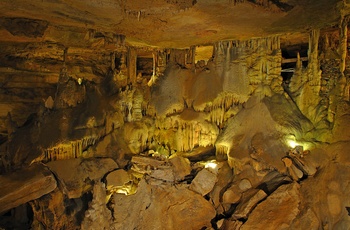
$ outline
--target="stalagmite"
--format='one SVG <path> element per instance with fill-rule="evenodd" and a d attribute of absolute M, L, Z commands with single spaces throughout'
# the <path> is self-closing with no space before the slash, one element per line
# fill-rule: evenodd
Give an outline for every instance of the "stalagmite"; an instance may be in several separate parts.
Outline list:
<path fill-rule="evenodd" d="M 320 84 L 320 71 L 319 66 L 318 51 L 318 47 L 320 34 L 320 30 L 319 29 L 315 29 L 310 32 L 309 42 L 308 57 L 309 64 L 308 62 L 308 76 L 309 76 L 308 80 L 312 86 L 319 86 Z"/>
<path fill-rule="evenodd" d="M 78 0 L 52 1 L 2 1 L 0 24 L 0 173 L 0 229 L 145 229 L 347 229 L 350 224 L 349 182 L 350 168 L 350 124 L 348 34 L 349 0 L 247 0 L 212 1 L 182 0 L 150 1 L 104 0 L 84 1 Z"/>
<path fill-rule="evenodd" d="M 341 57 L 340 66 L 339 66 L 341 73 L 344 73 L 346 66 L 346 61 L 348 49 L 348 41 L 347 43 L 348 38 L 347 33 L 348 35 L 348 24 L 349 18 L 347 17 L 343 17 L 339 25 L 340 34 L 339 35 L 339 52 Z"/>
<path fill-rule="evenodd" d="M 137 64 L 137 56 L 136 49 L 130 47 L 128 50 L 128 71 L 129 81 L 127 82 L 130 82 L 134 84 L 136 83 L 136 79 L 137 73 L 136 74 Z"/>

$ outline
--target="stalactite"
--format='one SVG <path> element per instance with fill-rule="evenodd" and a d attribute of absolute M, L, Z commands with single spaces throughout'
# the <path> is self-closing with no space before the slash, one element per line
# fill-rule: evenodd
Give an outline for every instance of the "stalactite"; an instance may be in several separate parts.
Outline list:
<path fill-rule="evenodd" d="M 309 61 L 308 66 L 308 80 L 312 85 L 316 86 L 320 85 L 320 72 L 318 56 L 318 46 L 319 42 L 320 30 L 319 29 L 315 29 L 311 31 L 309 38 L 308 60 Z"/>
<path fill-rule="evenodd" d="M 133 87 L 127 87 L 127 89 L 121 92 L 120 95 L 120 112 L 121 110 L 124 118 L 124 121 L 130 122 L 135 121 L 140 121 L 144 115 L 148 114 L 148 105 L 144 100 L 143 95 L 140 91 Z"/>
<path fill-rule="evenodd" d="M 133 84 L 137 83 L 136 82 L 137 72 L 136 74 L 137 64 L 137 53 L 135 48 L 131 47 L 128 50 L 128 70 L 129 82 Z"/>
<path fill-rule="evenodd" d="M 349 21 L 347 17 L 343 17 L 339 26 L 340 27 L 339 44 L 339 51 L 341 58 L 340 66 L 339 67 L 342 74 L 344 73 L 345 68 L 346 64 L 346 60 L 348 48 L 347 46 L 348 44 L 348 39 L 347 35 L 348 31 L 348 21 Z"/>
<path fill-rule="evenodd" d="M 235 95 L 236 99 L 241 102 L 245 102 L 251 93 L 255 91 L 260 85 L 264 85 L 270 95 L 272 92 L 279 93 L 283 92 L 283 88 L 278 84 L 282 82 L 280 74 L 281 68 L 281 63 L 280 36 L 270 36 L 272 37 L 252 39 L 243 41 L 221 41 L 214 44 L 214 61 L 216 68 L 217 74 L 224 79 L 224 91 L 230 92 Z M 272 89 L 268 89 L 269 86 Z"/>
<path fill-rule="evenodd" d="M 120 48 L 125 46 L 125 35 L 117 34 L 115 34 L 114 37 L 115 42 L 116 46 Z"/>
<path fill-rule="evenodd" d="M 140 121 L 142 118 L 142 109 L 143 95 L 139 91 L 135 91 L 134 95 L 133 96 L 133 101 L 132 116 L 133 116 L 132 120 L 135 121 Z"/>
<path fill-rule="evenodd" d="M 214 146 L 216 147 L 216 159 L 220 161 L 223 160 L 227 160 L 227 158 L 229 151 L 229 147 L 224 145 L 220 145 L 222 144 Z"/>
<path fill-rule="evenodd" d="M 210 145 L 214 145 L 218 134 L 218 130 L 216 126 L 211 123 L 207 122 L 202 119 L 199 121 L 193 120 L 189 121 L 185 121 L 176 116 L 161 119 L 157 119 L 155 123 L 155 127 L 159 130 L 159 134 L 155 138 L 156 140 L 168 143 L 171 149 L 178 151 L 183 151 L 185 152 L 190 151 L 197 146 L 201 146 L 205 147 Z"/>
<path fill-rule="evenodd" d="M 296 69 L 295 71 L 298 71 L 302 69 L 302 62 L 301 61 L 299 52 L 297 52 L 297 56 Z"/>
<path fill-rule="evenodd" d="M 115 52 L 112 52 L 111 57 L 111 68 L 114 72 L 115 68 L 115 59 L 116 55 L 115 57 Z"/>
<path fill-rule="evenodd" d="M 83 151 L 87 149 L 89 147 L 94 145 L 99 138 L 98 136 L 92 136 L 88 137 L 85 137 L 82 139 L 59 144 L 59 145 L 44 150 L 45 161 L 52 161 L 77 158 L 82 157 L 83 157 Z"/>

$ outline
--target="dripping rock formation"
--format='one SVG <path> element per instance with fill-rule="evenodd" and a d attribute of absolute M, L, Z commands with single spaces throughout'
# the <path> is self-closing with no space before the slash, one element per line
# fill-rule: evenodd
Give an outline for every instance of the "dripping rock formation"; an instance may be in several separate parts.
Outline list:
<path fill-rule="evenodd" d="M 0 229 L 121 229 L 243 229 L 350 229 L 350 131 L 350 42 L 348 28 L 350 13 L 350 0 L 140 0 L 32 0 L 1 0 L 0 8 Z"/>

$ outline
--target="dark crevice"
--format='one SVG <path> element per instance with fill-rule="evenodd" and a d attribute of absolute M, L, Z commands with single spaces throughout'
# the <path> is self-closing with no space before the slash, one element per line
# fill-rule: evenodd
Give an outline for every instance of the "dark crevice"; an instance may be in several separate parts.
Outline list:
<path fill-rule="evenodd" d="M 80 226 L 84 218 L 86 210 L 88 210 L 89 204 L 92 201 L 93 197 L 92 193 L 90 192 L 86 192 L 88 193 L 83 194 L 81 198 L 78 199 L 81 199 L 82 206 L 80 210 L 76 213 L 76 220 L 78 225 Z"/>
<path fill-rule="evenodd" d="M 282 10 L 287 12 L 288 11 L 292 10 L 294 7 L 294 6 L 288 4 L 283 2 L 281 2 L 278 0 L 270 0 L 270 1 Z"/>
<path fill-rule="evenodd" d="M 278 0 L 269 0 L 268 3 L 259 1 L 255 0 L 247 0 L 247 1 L 252 3 L 258 5 L 266 7 L 268 7 L 270 4 L 271 3 L 275 5 L 280 9 L 281 9 L 281 10 L 286 12 L 291 10 L 295 7 L 286 3 L 281 2 Z"/>

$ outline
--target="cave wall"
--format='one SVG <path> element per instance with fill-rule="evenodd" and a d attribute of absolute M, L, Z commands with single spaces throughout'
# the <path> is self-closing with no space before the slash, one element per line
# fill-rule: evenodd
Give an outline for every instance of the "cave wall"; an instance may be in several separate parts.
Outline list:
<path fill-rule="evenodd" d="M 342 21 L 338 28 L 313 30 L 309 32 L 307 66 L 303 65 L 299 54 L 296 58 L 292 77 L 286 81 L 281 77 L 284 44 L 288 43 L 288 36 L 281 35 L 245 40 L 228 40 L 214 43 L 211 59 L 196 61 L 196 46 L 185 49 L 167 49 L 130 46 L 124 43 L 123 36 L 92 31 L 66 33 L 81 39 L 81 43 L 46 41 L 2 42 L 0 58 L 2 84 L 0 95 L 1 162 L 0 167 L 0 181 L 8 181 L 9 175 L 26 173 L 25 169 L 31 165 L 40 165 L 59 182 L 43 193 L 30 193 L 21 201 L 1 212 L 2 216 L 0 226 L 11 225 L 20 218 L 14 214 L 24 208 L 15 208 L 21 203 L 31 210 L 32 219 L 26 221 L 35 229 L 55 228 L 78 229 L 171 229 L 190 226 L 194 229 L 210 228 L 231 229 L 275 229 L 282 224 L 285 228 L 334 229 L 349 225 L 348 209 L 350 205 L 348 189 L 342 187 L 348 174 L 349 124 L 349 70 L 347 22 Z M 31 189 L 31 178 L 46 186 L 43 178 L 50 177 L 39 170 L 31 170 L 20 186 Z M 18 200 L 17 185 L 9 183 L 9 190 L 3 191 L 2 199 Z M 39 29 L 46 30 L 45 23 L 25 36 L 36 37 Z M 315 186 L 325 189 L 314 194 Z M 14 36 L 24 35 L 12 30 Z M 58 28 L 47 28 L 53 33 Z"/>

